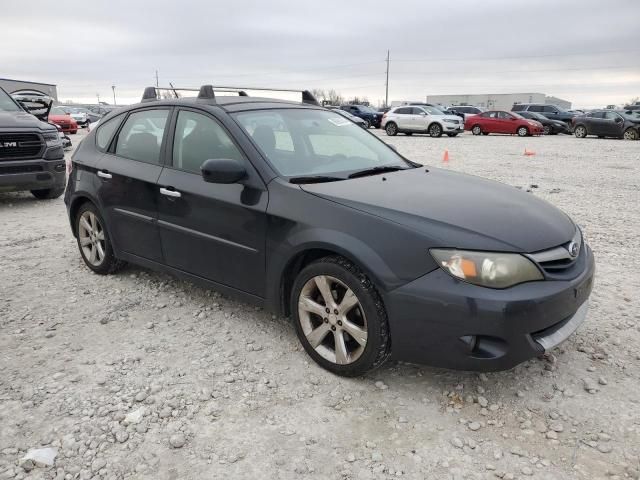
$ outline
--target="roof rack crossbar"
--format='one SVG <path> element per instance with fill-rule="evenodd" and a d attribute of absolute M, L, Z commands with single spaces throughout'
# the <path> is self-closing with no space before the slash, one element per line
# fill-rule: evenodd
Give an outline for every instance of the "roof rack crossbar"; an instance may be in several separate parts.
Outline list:
<path fill-rule="evenodd" d="M 172 92 L 177 96 L 176 91 L 194 91 L 198 92 L 197 100 L 209 103 L 215 103 L 215 91 L 224 92 L 232 92 L 236 93 L 240 96 L 248 96 L 245 90 L 281 92 L 294 92 L 302 94 L 302 103 L 318 106 L 321 105 L 309 90 L 288 89 L 276 88 L 251 87 L 218 86 L 208 85 L 203 85 L 198 89 L 193 88 L 159 87 L 149 87 L 145 88 L 141 102 L 146 102 L 158 100 L 158 91 L 163 90 L 167 90 Z"/>

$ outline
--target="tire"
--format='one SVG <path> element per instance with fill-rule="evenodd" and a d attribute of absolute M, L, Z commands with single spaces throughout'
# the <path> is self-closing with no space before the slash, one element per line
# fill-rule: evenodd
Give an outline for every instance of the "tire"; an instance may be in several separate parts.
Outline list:
<path fill-rule="evenodd" d="M 623 135 L 623 139 L 628 140 L 638 140 L 638 131 L 630 127 L 625 130 Z"/>
<path fill-rule="evenodd" d="M 471 130 L 473 135 L 479 135 L 483 133 L 481 128 L 480 125 L 474 125 Z"/>
<path fill-rule="evenodd" d="M 583 126 L 583 125 L 579 125 L 575 127 L 574 132 L 575 136 L 578 138 L 584 138 L 587 136 L 587 132 L 586 127 Z"/>
<path fill-rule="evenodd" d="M 551 127 L 547 125 L 543 126 L 543 134 L 546 135 L 551 135 L 553 132 Z"/>
<path fill-rule="evenodd" d="M 393 136 L 397 135 L 398 131 L 398 129 L 397 125 L 393 122 L 388 122 L 385 127 L 385 130 L 388 136 Z"/>
<path fill-rule="evenodd" d="M 482 135 L 487 136 L 489 135 L 489 132 L 482 132 Z"/>
<path fill-rule="evenodd" d="M 78 247 L 82 258 L 86 265 L 95 273 L 104 275 L 114 273 L 123 267 L 125 263 L 115 257 L 108 233 L 104 221 L 97 208 L 91 203 L 87 202 L 81 206 L 76 215 L 74 221 L 74 226 Z"/>
<path fill-rule="evenodd" d="M 433 123 L 429 126 L 428 131 L 429 135 L 434 138 L 438 138 L 442 136 L 443 130 L 442 132 L 442 127 L 437 123 Z"/>
<path fill-rule="evenodd" d="M 517 129 L 517 135 L 520 137 L 524 137 L 529 135 L 529 131 L 526 127 L 522 126 Z"/>
<path fill-rule="evenodd" d="M 316 261 L 305 267 L 298 275 L 293 285 L 290 306 L 297 334 L 303 346 L 311 358 L 322 367 L 338 375 L 349 377 L 360 376 L 382 365 L 390 355 L 391 345 L 387 314 L 381 298 L 372 282 L 357 266 L 340 256 L 329 256 Z M 346 310 L 340 310 L 346 298 L 349 306 Z M 344 348 L 336 348 L 336 342 L 341 342 Z M 321 287 L 325 291 L 326 296 L 321 295 Z"/>
<path fill-rule="evenodd" d="M 64 193 L 65 189 L 64 187 L 60 187 L 56 188 L 45 189 L 35 190 L 31 190 L 32 195 L 39 200 L 48 200 L 55 199 L 59 197 Z"/>
<path fill-rule="evenodd" d="M 457 136 L 459 134 L 455 133 L 447 133 L 447 136 L 452 138 Z"/>
<path fill-rule="evenodd" d="M 371 126 L 370 122 L 368 120 L 364 120 L 365 124 L 364 122 L 364 127 L 365 129 L 369 129 Z"/>
<path fill-rule="evenodd" d="M 407 136 L 412 136 L 413 134 L 413 132 L 405 132 L 404 134 Z"/>

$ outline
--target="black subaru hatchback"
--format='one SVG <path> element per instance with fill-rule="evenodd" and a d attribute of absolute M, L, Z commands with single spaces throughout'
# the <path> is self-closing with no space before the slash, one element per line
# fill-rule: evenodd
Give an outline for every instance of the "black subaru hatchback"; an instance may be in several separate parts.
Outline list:
<path fill-rule="evenodd" d="M 594 257 L 573 220 L 550 204 L 512 187 L 468 175 L 417 165 L 347 119 L 319 106 L 311 94 L 302 91 L 302 103 L 248 96 L 243 90 L 203 85 L 195 99 L 157 100 L 157 89 L 147 88 L 142 103 L 111 113 L 82 142 L 75 153 L 65 198 L 72 229 L 85 264 L 97 274 L 113 273 L 125 262 L 165 271 L 242 298 L 291 317 L 300 340 L 310 356 L 324 368 L 341 375 L 360 375 L 390 358 L 464 370 L 501 370 L 542 354 L 564 341 L 585 319 L 594 273 Z"/>

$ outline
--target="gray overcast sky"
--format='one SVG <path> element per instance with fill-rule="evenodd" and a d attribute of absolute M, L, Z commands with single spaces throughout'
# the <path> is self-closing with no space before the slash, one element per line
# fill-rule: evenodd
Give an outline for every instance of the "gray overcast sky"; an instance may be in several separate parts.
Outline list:
<path fill-rule="evenodd" d="M 374 103 L 383 100 L 386 49 L 391 50 L 390 100 L 419 100 L 430 94 L 539 92 L 571 100 L 575 106 L 592 107 L 623 103 L 640 94 L 640 0 L 539 0 L 531 1 L 463 0 L 439 2 L 422 0 L 402 1 L 333 1 L 306 2 L 290 0 L 221 2 L 208 0 L 155 1 L 151 2 L 110 0 L 61 1 L 39 0 L 3 0 L 0 20 L 0 77 L 57 83 L 60 100 L 95 101 L 97 92 L 106 101 L 112 101 L 111 85 L 115 84 L 119 103 L 138 101 L 145 86 L 154 84 L 157 68 L 161 85 L 198 86 L 204 83 L 297 88 L 334 88 L 345 96 L 366 96 Z"/>

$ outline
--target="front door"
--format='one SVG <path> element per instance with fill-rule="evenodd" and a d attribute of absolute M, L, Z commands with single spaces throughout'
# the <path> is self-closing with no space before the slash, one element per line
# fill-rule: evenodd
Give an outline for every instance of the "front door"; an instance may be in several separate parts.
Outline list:
<path fill-rule="evenodd" d="M 604 116 L 603 131 L 605 136 L 623 136 L 623 130 L 624 120 L 620 115 L 615 112 L 611 111 L 607 111 Z"/>
<path fill-rule="evenodd" d="M 167 146 L 168 160 L 158 182 L 157 194 L 159 211 L 158 223 L 166 263 L 172 267 L 233 288 L 259 296 L 264 296 L 266 212 L 268 194 L 259 176 L 217 119 L 204 111 L 189 109 L 182 109 L 177 112 L 175 123 L 175 132 Z M 204 182 L 199 169 L 206 159 L 227 158 L 235 159 L 245 164 L 248 172 L 247 181 L 234 184 L 216 184 Z"/>
<path fill-rule="evenodd" d="M 162 170 L 161 159 L 161 152 L 164 146 L 167 121 L 170 114 L 170 109 L 150 108 L 130 113 L 111 144 L 111 147 L 100 160 L 97 166 L 97 174 L 101 183 L 98 194 L 109 230 L 117 250 L 158 262 L 162 262 L 162 253 L 158 229 L 156 224 L 157 210 L 157 181 Z"/>

